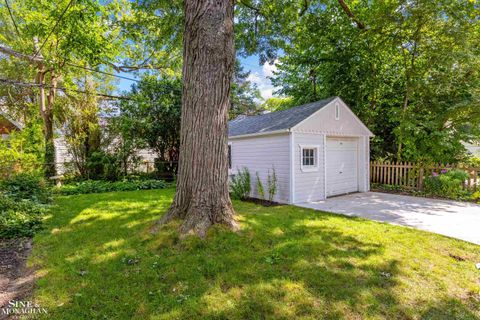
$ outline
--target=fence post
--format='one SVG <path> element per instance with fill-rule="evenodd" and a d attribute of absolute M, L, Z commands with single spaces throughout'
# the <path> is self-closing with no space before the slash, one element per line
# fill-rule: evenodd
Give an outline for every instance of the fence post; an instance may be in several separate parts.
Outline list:
<path fill-rule="evenodd" d="M 424 170 L 423 165 L 422 168 L 421 166 L 419 170 L 418 185 L 418 190 L 421 191 L 423 190 L 424 184 L 423 186 L 424 182 Z"/>

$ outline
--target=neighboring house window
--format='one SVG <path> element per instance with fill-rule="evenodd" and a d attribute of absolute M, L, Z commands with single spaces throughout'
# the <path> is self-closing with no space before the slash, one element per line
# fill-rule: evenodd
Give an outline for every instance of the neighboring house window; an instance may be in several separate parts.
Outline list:
<path fill-rule="evenodd" d="M 340 107 L 338 103 L 336 103 L 335 106 L 335 120 L 339 120 L 340 116 Z"/>
<path fill-rule="evenodd" d="M 230 170 L 232 167 L 232 147 L 230 143 L 228 146 L 228 166 Z"/>
<path fill-rule="evenodd" d="M 301 167 L 302 171 L 317 171 L 318 169 L 318 146 L 301 146 Z"/>

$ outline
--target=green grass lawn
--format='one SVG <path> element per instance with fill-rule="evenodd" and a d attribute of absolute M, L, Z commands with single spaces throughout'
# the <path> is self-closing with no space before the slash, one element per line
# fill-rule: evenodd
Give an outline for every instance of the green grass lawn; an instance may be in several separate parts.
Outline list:
<path fill-rule="evenodd" d="M 205 241 L 192 237 L 180 241 L 173 223 L 154 236 L 148 233 L 149 226 L 168 208 L 174 193 L 174 189 L 82 195 L 58 198 L 53 213 L 46 222 L 46 229 L 36 236 L 30 264 L 37 267 L 39 277 L 33 299 L 49 310 L 48 319 L 340 319 L 480 319 L 480 270 L 476 270 L 475 263 L 480 261 L 480 246 L 421 231 L 289 206 L 267 208 L 249 203 L 234 202 L 242 228 L 238 233 L 228 232 L 219 227 L 213 228 Z"/>

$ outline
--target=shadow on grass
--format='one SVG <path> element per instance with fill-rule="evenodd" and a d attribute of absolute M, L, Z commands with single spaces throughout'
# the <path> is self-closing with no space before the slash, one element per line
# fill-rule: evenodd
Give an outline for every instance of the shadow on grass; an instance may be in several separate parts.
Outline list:
<path fill-rule="evenodd" d="M 47 229 L 36 237 L 32 262 L 40 268 L 36 300 L 50 309 L 49 319 L 89 319 L 96 318 L 119 319 L 184 319 L 213 318 L 217 319 L 314 318 L 357 318 L 377 316 L 388 318 L 408 318 L 408 311 L 403 308 L 395 291 L 400 273 L 399 260 L 383 258 L 384 245 L 362 240 L 335 227 L 335 221 L 348 221 L 349 226 L 355 227 L 355 220 L 288 206 L 266 208 L 244 203 L 235 203 L 242 225 L 242 231 L 236 234 L 214 227 L 204 241 L 192 236 L 179 242 L 175 223 L 162 229 L 159 234 L 153 236 L 148 233 L 148 227 L 169 207 L 174 191 L 170 189 L 161 191 L 125 192 L 59 198 L 56 211 L 46 225 Z M 445 309 L 432 308 L 424 314 L 448 314 Z"/>

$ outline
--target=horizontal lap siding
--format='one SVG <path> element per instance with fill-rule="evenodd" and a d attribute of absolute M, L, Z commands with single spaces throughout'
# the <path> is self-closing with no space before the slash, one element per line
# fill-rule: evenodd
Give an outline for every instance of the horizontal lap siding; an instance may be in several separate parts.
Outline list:
<path fill-rule="evenodd" d="M 234 139 L 230 140 L 232 157 L 232 170 L 229 172 L 233 174 L 239 169 L 246 167 L 249 169 L 252 182 L 252 197 L 258 197 L 256 182 L 256 172 L 258 172 L 264 187 L 266 197 L 268 197 L 268 189 L 267 182 L 268 170 L 270 174 L 274 166 L 277 178 L 277 193 L 273 201 L 285 203 L 289 202 L 289 171 L 290 155 L 289 134 L 276 135 L 256 137 L 252 137 L 241 139 Z"/>
<path fill-rule="evenodd" d="M 55 151 L 55 165 L 57 174 L 62 175 L 73 169 L 73 163 L 74 159 L 69 149 L 66 141 L 64 135 L 54 139 Z"/>
<path fill-rule="evenodd" d="M 325 184 L 324 153 L 324 136 L 320 134 L 314 134 L 294 133 L 294 155 L 295 197 L 294 202 L 299 203 L 320 200 L 324 200 L 325 190 Z M 319 166 L 318 171 L 304 172 L 301 169 L 301 145 L 318 145 L 318 151 L 319 153 L 318 157 L 319 161 L 318 166 Z"/>

